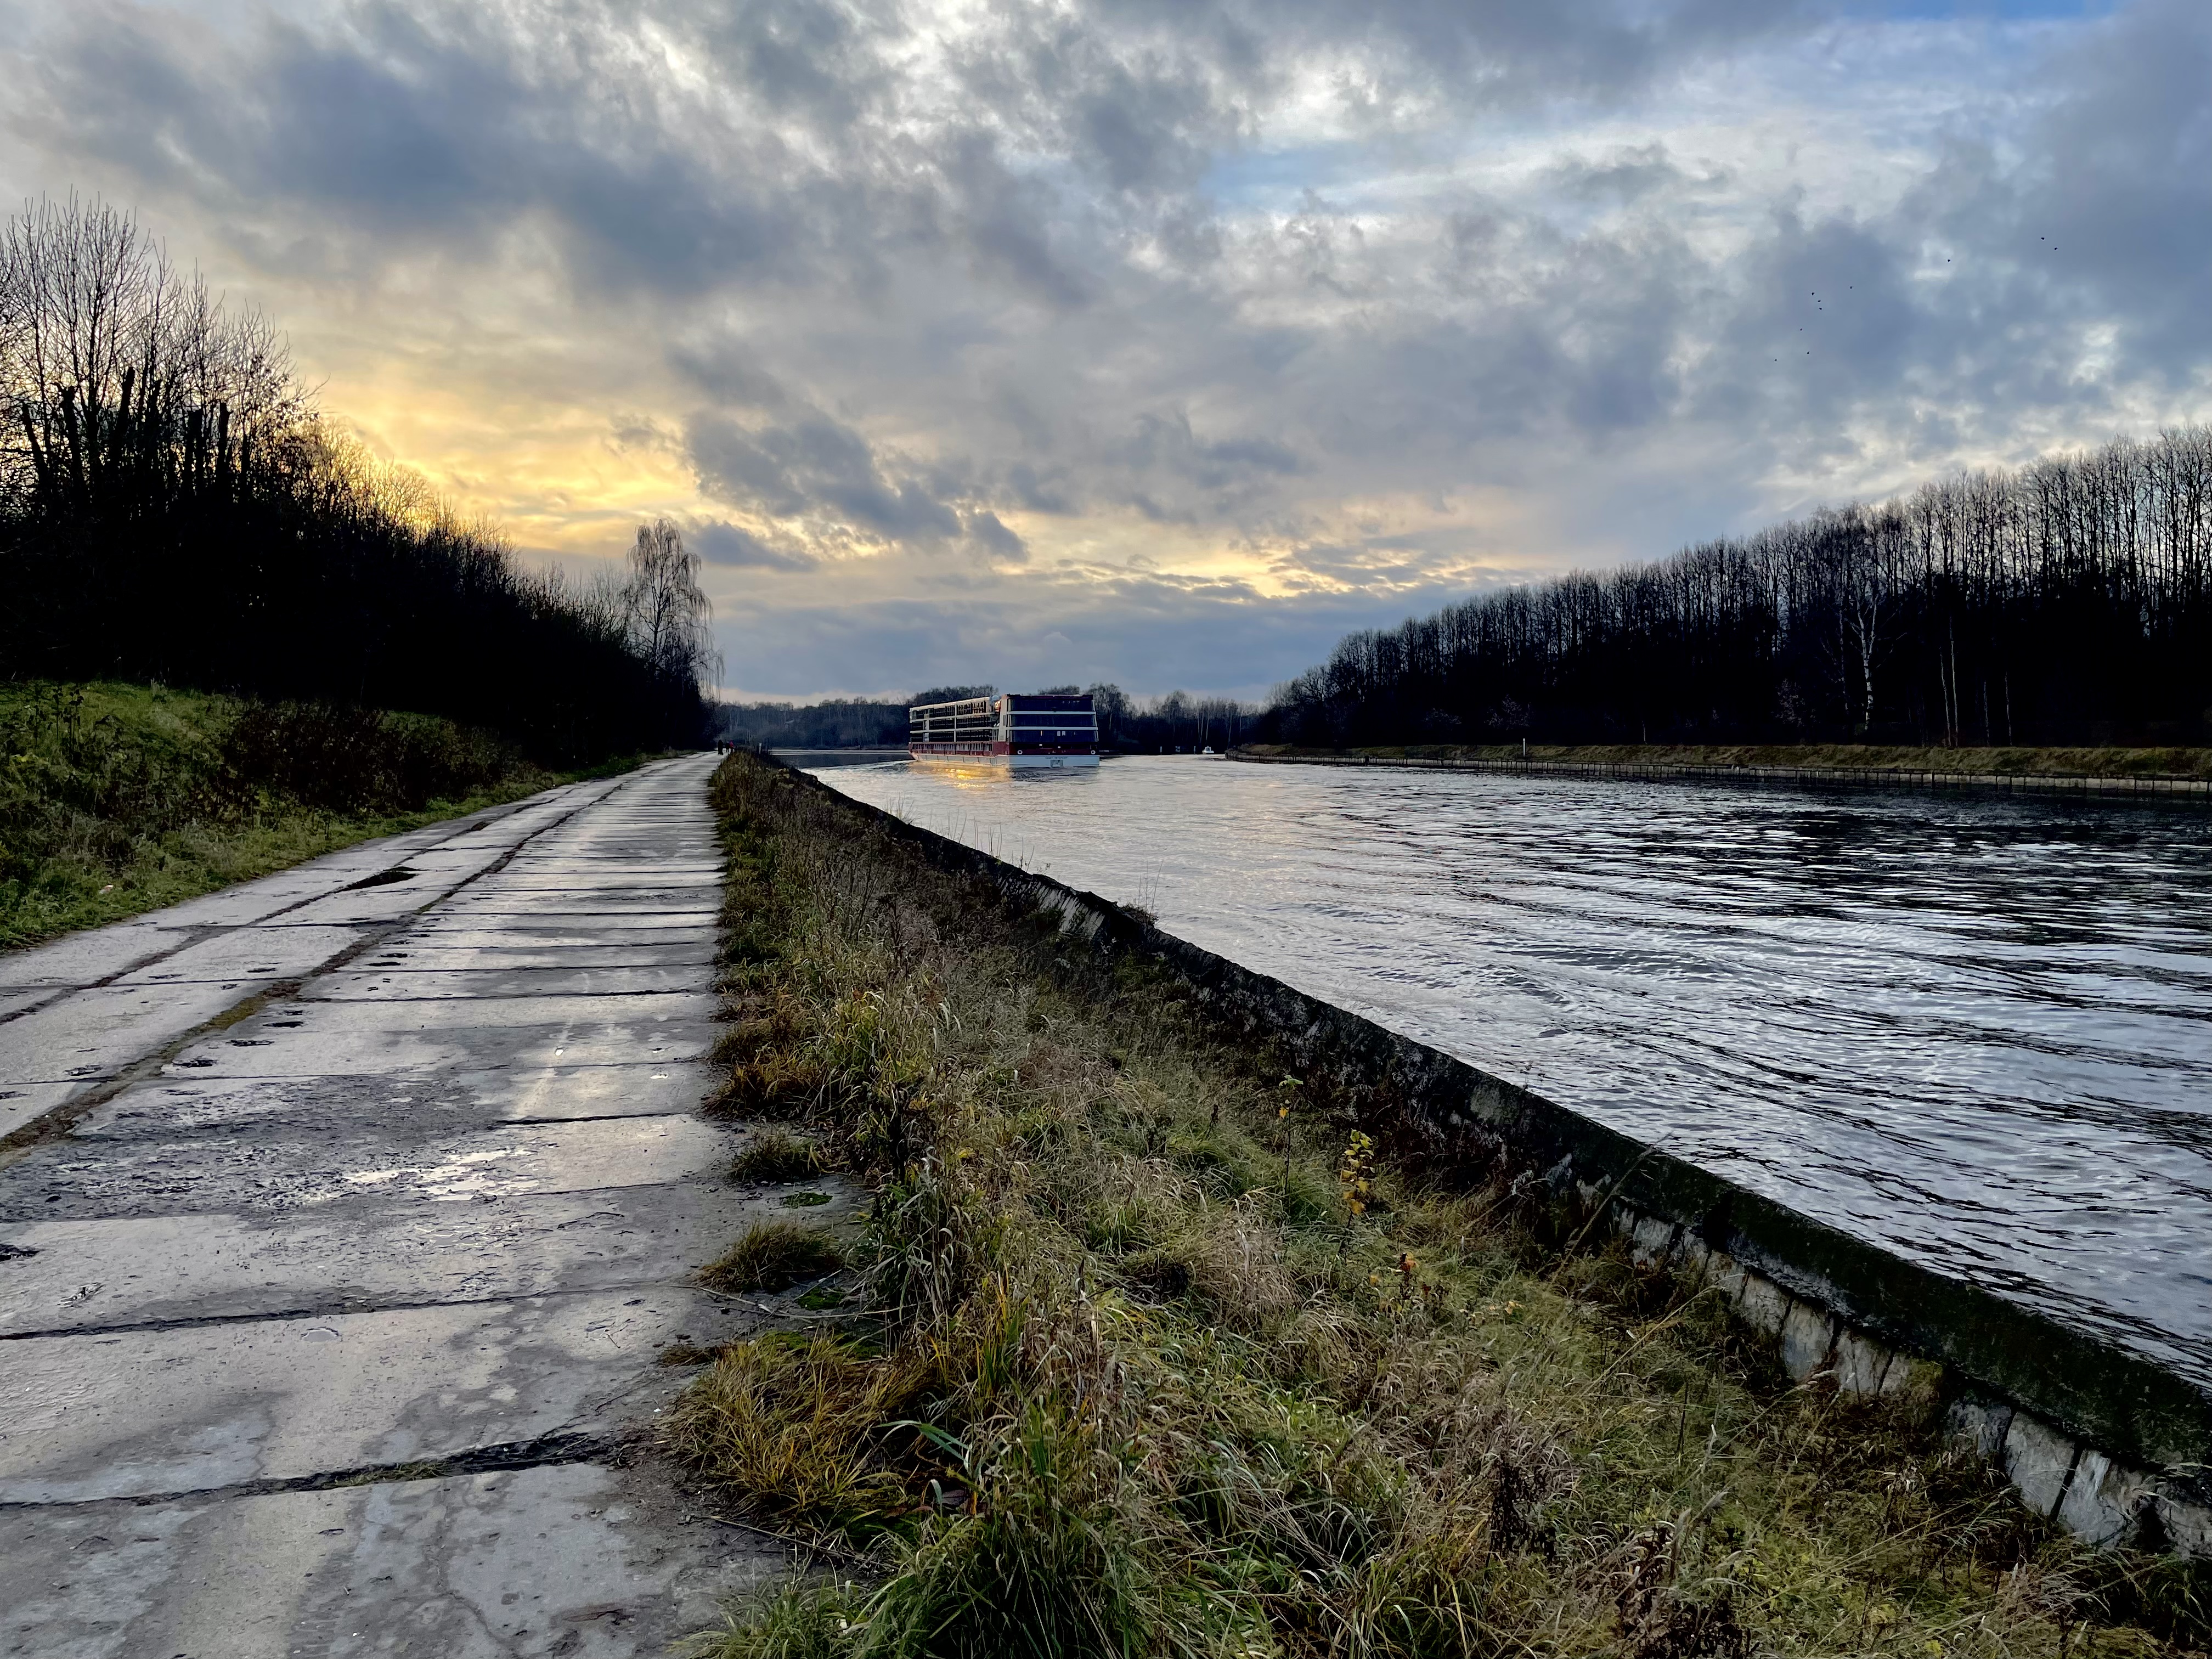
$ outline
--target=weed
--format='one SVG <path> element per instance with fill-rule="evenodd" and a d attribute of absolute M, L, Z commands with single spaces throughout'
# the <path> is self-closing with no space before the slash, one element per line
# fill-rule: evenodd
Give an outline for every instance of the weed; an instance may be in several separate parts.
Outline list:
<path fill-rule="evenodd" d="M 775 1184 L 805 1179 L 819 1173 L 823 1164 L 819 1149 L 811 1142 L 773 1127 L 758 1133 L 734 1158 L 727 1174 L 732 1181 L 746 1183 Z"/>
<path fill-rule="evenodd" d="M 772 1221 L 756 1224 L 721 1256 L 701 1272 L 700 1279 L 710 1288 L 732 1292 L 774 1292 L 835 1271 L 843 1264 L 843 1254 L 833 1238 L 790 1222 Z"/>
<path fill-rule="evenodd" d="M 672 1411 L 665 1432 L 672 1449 L 709 1479 L 736 1489 L 758 1510 L 799 1522 L 858 1532 L 912 1510 L 906 1468 L 887 1460 L 888 1425 L 907 1414 L 930 1379 L 918 1368 L 866 1357 L 841 1338 L 823 1334 L 801 1345 L 760 1339 L 726 1346 Z"/>

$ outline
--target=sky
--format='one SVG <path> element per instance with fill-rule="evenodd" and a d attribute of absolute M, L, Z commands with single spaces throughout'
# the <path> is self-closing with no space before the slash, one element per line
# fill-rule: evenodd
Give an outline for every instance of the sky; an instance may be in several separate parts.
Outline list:
<path fill-rule="evenodd" d="M 281 325 L 326 417 L 505 529 L 522 558 L 580 574 L 621 557 L 642 520 L 670 516 L 703 556 L 732 697 L 902 695 L 930 684 L 1089 683 L 1255 696 L 1324 656 L 1337 636 L 1550 571 L 1606 567 L 1930 477 L 2212 419 L 2212 4 L 2204 0 L 298 0 L 286 5 L 0 0 L 0 185 L 19 198 L 76 190 L 134 208 L 175 255 Z"/>

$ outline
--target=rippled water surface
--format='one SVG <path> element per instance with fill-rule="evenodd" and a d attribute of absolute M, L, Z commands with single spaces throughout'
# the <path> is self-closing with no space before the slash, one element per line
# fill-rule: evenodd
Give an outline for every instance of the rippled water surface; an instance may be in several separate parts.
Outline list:
<path fill-rule="evenodd" d="M 2212 1378 L 2212 815 L 2197 809 L 1241 764 L 1200 757 L 1127 757 L 1091 773 L 968 778 L 899 763 L 822 770 L 834 787 L 1072 884 L 1152 909 L 1168 930 L 1712 1167 L 1790 1204 Z"/>

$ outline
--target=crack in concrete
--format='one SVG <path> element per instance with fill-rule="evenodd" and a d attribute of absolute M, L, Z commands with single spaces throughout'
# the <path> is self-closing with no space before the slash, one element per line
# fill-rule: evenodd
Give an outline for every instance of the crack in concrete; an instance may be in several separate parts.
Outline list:
<path fill-rule="evenodd" d="M 301 999 L 321 1006 L 358 1009 L 396 1006 L 434 1005 L 458 1002 L 490 1002 L 543 1000 L 551 997 L 601 999 L 632 997 L 665 997 L 674 994 L 662 988 L 635 990 L 595 989 L 576 992 L 515 991 L 473 994 L 465 996 L 304 997 Z M 565 972 L 573 970 L 553 969 L 548 972 Z"/>
<path fill-rule="evenodd" d="M 0 1513 L 80 1510 L 104 1504 L 137 1507 L 181 1501 L 214 1500 L 298 1492 L 313 1492 L 393 1482 L 427 1480 L 611 1459 L 622 1450 L 620 1437 L 574 1431 L 557 1431 L 525 1441 L 503 1443 L 404 1463 L 365 1465 L 346 1469 L 163 1492 L 46 1502 L 0 1501 Z"/>
<path fill-rule="evenodd" d="M 346 1299 L 295 1308 L 63 1327 L 0 1333 L 0 1343 L 152 1333 L 260 1323 L 285 1323 L 313 1319 L 440 1309 L 494 1306 L 519 1302 L 550 1302 L 570 1298 L 601 1297 L 625 1291 L 678 1291 L 697 1289 L 685 1279 L 660 1278 L 613 1282 L 574 1290 L 516 1290 L 496 1295 L 382 1300 L 371 1298 Z M 801 1294 L 807 1285 L 794 1288 Z"/>

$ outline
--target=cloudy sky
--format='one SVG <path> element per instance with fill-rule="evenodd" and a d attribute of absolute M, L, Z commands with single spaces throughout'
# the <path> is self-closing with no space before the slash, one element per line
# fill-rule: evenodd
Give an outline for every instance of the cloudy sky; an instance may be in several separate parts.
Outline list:
<path fill-rule="evenodd" d="M 2204 0 L 300 0 L 283 5 L 0 0 L 0 183 L 18 196 L 74 188 L 137 207 L 172 249 L 281 322 L 330 416 L 506 527 L 525 556 L 580 569 L 620 554 L 642 516 L 674 516 L 707 556 L 732 696 L 902 692 L 933 682 L 1115 679 L 1130 690 L 1258 692 L 1319 657 L 1345 628 L 1392 622 L 1488 584 L 1630 559 L 1925 477 L 2212 417 L 2212 6 Z"/>

